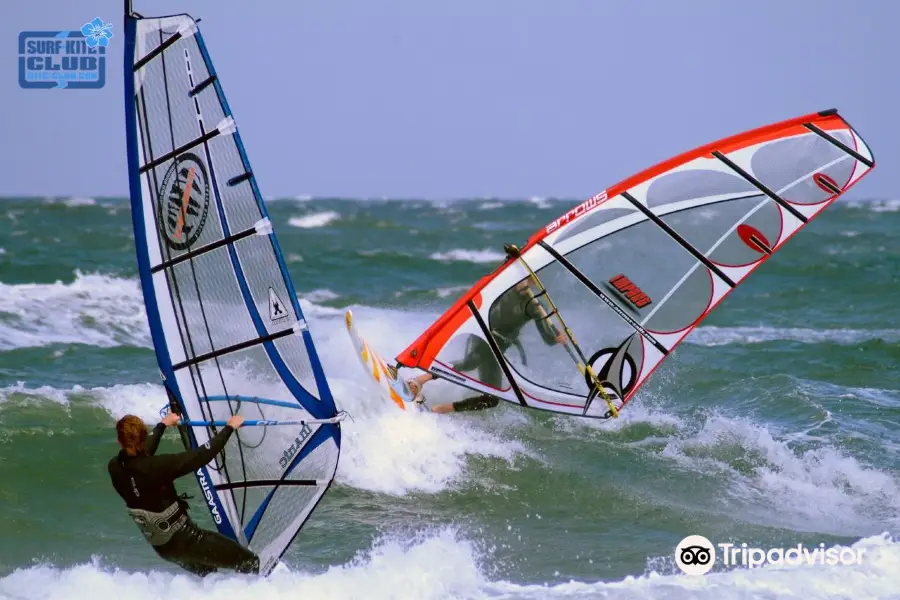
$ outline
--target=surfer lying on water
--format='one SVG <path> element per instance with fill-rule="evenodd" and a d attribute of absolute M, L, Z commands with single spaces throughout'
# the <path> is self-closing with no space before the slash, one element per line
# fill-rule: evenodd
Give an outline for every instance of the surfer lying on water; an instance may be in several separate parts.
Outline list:
<path fill-rule="evenodd" d="M 516 344 L 521 330 L 528 322 L 534 321 L 544 342 L 548 345 L 568 343 L 567 337 L 551 322 L 545 309 L 537 300 L 528 278 L 516 284 L 515 289 L 518 293 L 505 293 L 491 309 L 490 319 L 491 331 L 503 355 L 510 346 Z M 500 389 L 503 378 L 503 371 L 488 344 L 479 338 L 472 337 L 468 342 L 464 357 L 451 365 L 455 370 L 463 372 L 475 369 L 478 373 L 478 381 Z M 441 413 L 481 410 L 495 407 L 500 403 L 498 398 L 487 393 L 459 401 L 432 406 L 430 411 Z M 418 402 L 424 401 L 422 390 L 425 383 L 436 378 L 434 374 L 426 373 L 405 381 Z"/>
<path fill-rule="evenodd" d="M 202 577 L 223 568 L 254 574 L 259 572 L 259 559 L 255 554 L 235 541 L 217 532 L 199 529 L 188 516 L 186 497 L 177 495 L 174 485 L 175 479 L 196 471 L 210 462 L 222 451 L 233 432 L 243 424 L 244 418 L 236 415 L 229 418 L 225 427 L 207 443 L 193 450 L 175 454 L 155 455 L 156 451 L 166 427 L 178 424 L 180 417 L 170 411 L 148 436 L 147 425 L 138 417 L 129 414 L 116 423 L 117 439 L 122 449 L 117 456 L 110 460 L 108 467 L 113 486 L 125 502 L 129 513 L 157 554 L 162 558 Z"/>

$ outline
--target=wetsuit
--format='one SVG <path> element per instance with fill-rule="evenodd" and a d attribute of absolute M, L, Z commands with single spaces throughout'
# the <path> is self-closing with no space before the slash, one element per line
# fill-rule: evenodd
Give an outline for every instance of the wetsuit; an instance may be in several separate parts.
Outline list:
<path fill-rule="evenodd" d="M 491 309 L 489 315 L 491 332 L 499 347 L 501 354 L 505 354 L 507 349 L 514 344 L 519 346 L 518 338 L 521 330 L 529 321 L 534 320 L 545 343 L 549 345 L 555 344 L 558 332 L 549 319 L 538 316 L 535 311 L 536 301 L 526 300 L 518 290 L 513 289 L 502 295 Z M 488 344 L 479 338 L 470 338 L 463 358 L 452 365 L 455 370 L 463 372 L 477 369 L 479 381 L 500 388 L 503 378 L 503 371 L 496 357 Z M 496 407 L 499 403 L 499 398 L 488 394 L 481 395 L 452 403 L 456 412 L 479 410 Z M 535 305 L 529 306 L 533 301 Z"/>
<path fill-rule="evenodd" d="M 176 479 L 199 469 L 212 461 L 223 448 L 234 430 L 229 425 L 224 428 L 206 444 L 195 449 L 177 454 L 155 455 L 166 425 L 159 422 L 146 440 L 146 455 L 128 456 L 123 450 L 109 462 L 108 468 L 113 486 L 125 502 L 132 518 L 160 557 L 202 577 L 223 568 L 249 573 L 259 573 L 259 559 L 255 554 L 235 541 L 219 533 L 198 528 L 189 517 L 185 500 L 177 495 L 174 485 Z"/>

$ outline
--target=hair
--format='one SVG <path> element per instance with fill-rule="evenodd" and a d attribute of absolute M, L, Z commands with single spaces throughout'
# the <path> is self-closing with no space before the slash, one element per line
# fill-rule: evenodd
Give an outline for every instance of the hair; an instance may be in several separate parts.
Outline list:
<path fill-rule="evenodd" d="M 133 415 L 126 415 L 116 423 L 117 440 L 121 446 L 129 456 L 136 456 L 146 453 L 145 445 L 148 434 L 146 425 L 141 418 Z"/>

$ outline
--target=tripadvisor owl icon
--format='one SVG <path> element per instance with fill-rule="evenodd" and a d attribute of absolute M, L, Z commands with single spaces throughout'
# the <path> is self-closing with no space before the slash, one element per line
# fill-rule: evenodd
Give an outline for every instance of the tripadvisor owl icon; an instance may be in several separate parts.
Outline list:
<path fill-rule="evenodd" d="M 715 548 L 712 542 L 703 536 L 697 535 L 690 535 L 685 538 L 676 546 L 675 553 L 676 564 L 687 575 L 703 575 L 710 571 L 715 563 Z"/>
<path fill-rule="evenodd" d="M 158 198 L 158 222 L 168 246 L 175 250 L 185 250 L 196 242 L 202 231 L 208 216 L 210 196 L 210 187 L 208 174 L 205 165 L 199 157 L 192 153 L 186 153 L 177 157 L 167 171 L 163 179 Z"/>

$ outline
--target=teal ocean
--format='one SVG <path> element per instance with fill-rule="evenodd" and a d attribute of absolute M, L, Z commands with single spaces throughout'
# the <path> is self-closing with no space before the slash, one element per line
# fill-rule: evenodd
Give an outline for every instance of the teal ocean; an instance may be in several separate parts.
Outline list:
<path fill-rule="evenodd" d="M 572 198 L 421 200 L 270 199 L 268 209 L 339 406 L 349 412 L 336 482 L 286 556 L 287 566 L 265 580 L 222 573 L 200 580 L 162 562 L 144 542 L 109 483 L 105 464 L 116 451 L 113 422 L 128 412 L 153 420 L 164 403 L 138 281 L 129 205 L 123 198 L 0 198 L 0 599 L 244 599 L 709 598 L 900 598 L 900 243 L 900 200 L 841 198 L 736 289 L 662 365 L 617 421 L 605 423 L 530 411 L 506 403 L 488 413 L 447 415 L 398 411 L 370 395 L 344 329 L 343 310 L 352 307 L 362 333 L 387 357 L 403 349 L 464 291 L 503 259 L 503 243 L 518 243 L 580 201 Z M 739 548 L 850 547 L 862 556 L 859 564 L 718 565 L 707 576 L 684 576 L 675 564 L 675 545 L 692 533 Z M 462 392 L 440 382 L 432 400 L 457 399 Z M 194 499 L 196 521 L 211 527 L 208 511 Z M 185 477 L 179 489 L 197 495 L 196 479 Z M 161 451 L 179 450 L 175 434 L 168 434 Z"/>

